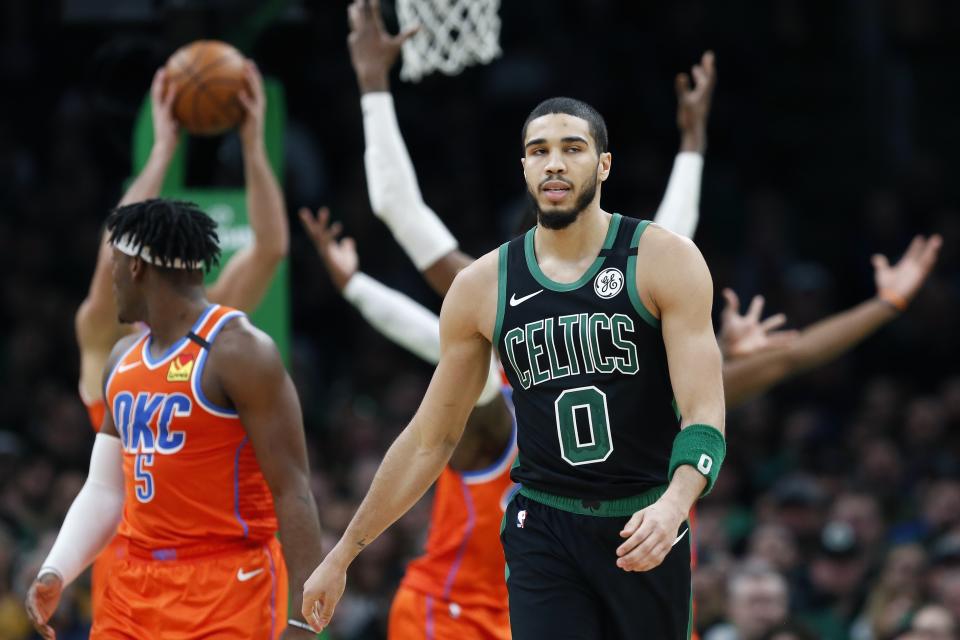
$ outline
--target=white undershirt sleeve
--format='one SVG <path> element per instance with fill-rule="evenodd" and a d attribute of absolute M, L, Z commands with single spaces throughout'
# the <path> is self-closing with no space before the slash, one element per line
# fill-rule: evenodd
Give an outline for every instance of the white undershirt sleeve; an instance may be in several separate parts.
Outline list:
<path fill-rule="evenodd" d="M 426 361 L 435 364 L 440 361 L 439 318 L 412 299 L 401 293 L 386 286 L 362 272 L 357 272 L 349 280 L 343 291 L 344 296 L 379 333 Z"/>
<path fill-rule="evenodd" d="M 702 173 L 704 158 L 699 152 L 681 152 L 676 157 L 664 196 L 653 222 L 667 229 L 691 239 L 697 228 L 699 216 L 699 205 Z"/>
<path fill-rule="evenodd" d="M 54 573 L 61 577 L 65 586 L 75 580 L 93 561 L 114 536 L 122 515 L 124 500 L 124 482 L 120 441 L 118 437 L 98 433 L 95 440 L 87 480 L 70 507 L 52 549 L 41 567 L 39 574 Z"/>
<path fill-rule="evenodd" d="M 440 356 L 439 318 L 414 300 L 361 272 L 357 272 L 349 280 L 343 291 L 344 298 L 352 304 L 375 329 L 389 339 L 431 364 L 438 364 Z M 499 391 L 501 385 L 499 368 L 492 359 L 486 383 L 477 405 L 482 405 L 492 400 Z"/>
<path fill-rule="evenodd" d="M 458 247 L 457 241 L 437 216 L 424 202 L 418 185 L 415 171 L 402 137 L 396 117 L 392 96 L 387 92 L 373 92 L 361 96 L 365 142 L 364 161 L 370 201 L 374 212 L 388 227 L 396 240 L 419 270 L 423 270 Z"/>

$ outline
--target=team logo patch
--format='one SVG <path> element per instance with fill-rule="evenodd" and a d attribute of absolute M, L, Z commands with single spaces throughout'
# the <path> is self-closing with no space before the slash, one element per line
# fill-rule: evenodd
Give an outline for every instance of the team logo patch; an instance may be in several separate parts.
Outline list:
<path fill-rule="evenodd" d="M 527 515 L 527 510 L 520 510 L 517 514 L 517 528 L 525 528 L 525 522 Z"/>
<path fill-rule="evenodd" d="M 182 355 L 176 357 L 170 364 L 166 378 L 167 382 L 184 382 L 189 381 L 194 364 L 193 356 L 187 355 Z"/>
<path fill-rule="evenodd" d="M 624 277 L 622 272 L 616 268 L 607 268 L 600 272 L 597 276 L 594 282 L 594 288 L 595 292 L 600 298 L 607 299 L 615 297 L 623 289 L 624 283 Z"/>

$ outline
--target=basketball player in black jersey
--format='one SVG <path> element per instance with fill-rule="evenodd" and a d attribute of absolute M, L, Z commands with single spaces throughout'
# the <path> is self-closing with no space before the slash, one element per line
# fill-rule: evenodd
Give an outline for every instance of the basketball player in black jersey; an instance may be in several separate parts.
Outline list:
<path fill-rule="evenodd" d="M 712 282 L 702 256 L 690 241 L 653 225 L 600 209 L 601 184 L 610 176 L 611 160 L 603 117 L 583 102 L 559 97 L 540 104 L 530 115 L 523 129 L 523 171 L 539 219 L 536 228 L 473 263 L 458 275 L 446 297 L 441 314 L 442 357 L 418 413 L 388 451 L 371 488 L 343 537 L 304 585 L 304 614 L 317 631 L 326 626 L 344 589 L 348 565 L 360 551 L 415 503 L 440 473 L 458 442 L 467 416 L 485 381 L 491 344 L 496 347 L 515 391 L 520 456 L 512 477 L 524 486 L 507 510 L 502 538 L 506 552 L 512 628 L 515 640 L 550 638 L 686 638 L 689 632 L 690 598 L 689 542 L 685 520 L 692 504 L 713 485 L 725 453 L 721 359 L 711 324 Z"/>

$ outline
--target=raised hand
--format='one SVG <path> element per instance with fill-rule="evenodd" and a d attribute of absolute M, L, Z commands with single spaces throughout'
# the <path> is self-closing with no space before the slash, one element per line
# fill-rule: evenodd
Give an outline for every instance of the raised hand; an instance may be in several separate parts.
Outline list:
<path fill-rule="evenodd" d="M 798 331 L 776 331 L 786 323 L 786 315 L 779 313 L 761 321 L 765 299 L 761 296 L 754 297 L 747 312 L 741 316 L 739 312 L 739 298 L 733 290 L 727 288 L 722 291 L 727 304 L 721 314 L 721 326 L 718 338 L 724 358 L 729 359 L 741 357 L 762 351 L 787 346 L 798 337 Z"/>
<path fill-rule="evenodd" d="M 337 241 L 342 231 L 342 224 L 338 222 L 330 224 L 330 212 L 325 206 L 319 210 L 316 219 L 308 208 L 300 208 L 299 215 L 303 226 L 313 242 L 330 275 L 331 279 L 338 290 L 342 291 L 353 275 L 357 272 L 359 260 L 354 239 L 348 237 Z"/>
<path fill-rule="evenodd" d="M 395 62 L 404 42 L 418 31 L 419 25 L 409 28 L 394 37 L 386 32 L 380 9 L 379 0 L 355 0 L 348 6 L 348 15 L 351 32 L 348 37 L 348 45 L 351 59 L 362 93 L 377 91 L 387 91 L 389 72 Z"/>
<path fill-rule="evenodd" d="M 693 66 L 691 70 L 693 85 L 691 89 L 691 77 L 684 73 L 678 74 L 675 81 L 678 105 L 677 112 L 677 123 L 682 135 L 682 150 L 703 153 L 706 147 L 706 123 L 710 112 L 712 97 L 716 81 L 715 57 L 713 51 L 707 51 L 703 55 L 699 64 Z"/>
<path fill-rule="evenodd" d="M 173 103 L 176 97 L 176 93 L 168 81 L 166 69 L 162 67 L 154 75 L 151 86 L 151 103 L 154 134 L 154 149 L 160 149 L 171 154 L 175 148 L 178 140 L 179 129 L 178 124 L 173 114 Z"/>
<path fill-rule="evenodd" d="M 61 578 L 53 573 L 45 573 L 33 582 L 28 591 L 25 604 L 26 611 L 37 632 L 46 640 L 53 640 L 56 636 L 55 632 L 48 622 L 56 609 L 61 597 L 63 586 Z"/>
<path fill-rule="evenodd" d="M 246 60 L 245 71 L 246 87 L 238 93 L 238 98 L 245 110 L 245 117 L 239 128 L 239 135 L 245 148 L 250 149 L 252 145 L 261 144 L 263 140 L 264 123 L 266 103 L 262 77 L 255 63 L 251 60 Z"/>
<path fill-rule="evenodd" d="M 937 259 L 942 242 L 942 236 L 935 234 L 927 238 L 918 235 L 914 238 L 900 261 L 891 266 L 885 256 L 879 254 L 872 256 L 872 261 L 878 294 L 903 310 L 915 296 L 928 277 Z"/>

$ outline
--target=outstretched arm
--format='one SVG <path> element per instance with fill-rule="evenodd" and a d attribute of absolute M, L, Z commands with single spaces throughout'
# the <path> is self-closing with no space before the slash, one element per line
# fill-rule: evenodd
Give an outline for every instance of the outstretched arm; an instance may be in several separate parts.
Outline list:
<path fill-rule="evenodd" d="M 179 128 L 172 112 L 172 107 L 176 94 L 167 81 L 165 68 L 161 68 L 155 73 L 151 87 L 151 106 L 154 132 L 152 148 L 146 165 L 125 193 L 118 206 L 123 206 L 157 197 L 162 187 L 169 165 L 176 150 L 179 133 Z"/>
<path fill-rule="evenodd" d="M 646 296 L 655 312 L 659 313 L 673 391 L 682 417 L 681 433 L 677 438 L 671 458 L 671 468 L 678 457 L 687 460 L 677 467 L 663 496 L 652 505 L 634 514 L 620 534 L 626 540 L 617 550 L 617 565 L 627 571 L 646 571 L 659 565 L 675 543 L 678 530 L 696 500 L 707 486 L 707 477 L 712 471 L 714 478 L 722 461 L 724 422 L 725 414 L 720 352 L 713 331 L 711 318 L 712 296 L 712 280 L 703 257 L 691 241 L 654 227 L 647 230 L 641 240 L 637 267 L 638 279 L 645 273 L 656 273 L 656 277 L 647 277 Z M 699 449 L 691 461 L 688 452 L 704 443 L 703 454 L 714 453 L 706 462 Z M 685 434 L 683 451 L 678 451 L 678 444 Z"/>
<path fill-rule="evenodd" d="M 278 351 L 270 338 L 244 321 L 233 321 L 221 334 L 211 354 L 210 366 L 216 371 L 225 394 L 233 403 L 246 430 L 264 477 L 271 491 L 279 524 L 279 534 L 290 578 L 291 612 L 299 611 L 297 596 L 310 568 L 315 566 L 321 556 L 321 535 L 315 499 L 310 489 L 309 474 L 301 409 L 294 386 L 284 367 Z M 294 637 L 308 634 L 288 626 L 287 634 Z"/>
<path fill-rule="evenodd" d="M 253 235 L 252 244 L 237 252 L 227 263 L 214 284 L 209 287 L 209 300 L 250 312 L 255 310 L 265 295 L 280 263 L 287 254 L 289 245 L 289 231 L 282 191 L 269 163 L 264 142 L 264 122 L 266 102 L 261 75 L 252 61 L 247 61 L 246 78 L 248 90 L 238 94 L 246 112 L 245 118 L 239 129 L 242 144 L 249 222 Z"/>
<path fill-rule="evenodd" d="M 495 307 L 496 255 L 487 255 L 458 276 L 445 300 L 441 314 L 441 358 L 418 412 L 387 452 L 370 489 L 341 539 L 304 586 L 303 614 L 318 632 L 328 624 L 345 586 L 346 570 L 356 555 L 410 508 L 436 479 L 451 456 L 462 434 L 465 422 L 483 386 L 490 358 L 490 342 L 485 336 L 491 334 Z M 481 330 L 481 318 L 486 326 Z"/>
<path fill-rule="evenodd" d="M 374 212 L 388 227 L 395 238 L 429 283 L 442 297 L 458 272 L 474 260 L 458 250 L 456 241 L 437 216 L 423 201 L 414 168 L 400 131 L 389 87 L 389 72 L 396 60 L 403 42 L 417 30 L 410 29 L 396 36 L 386 33 L 377 1 L 355 0 L 348 9 L 351 32 L 348 40 L 351 58 L 361 93 L 365 146 L 364 158 L 370 201 Z"/>
<path fill-rule="evenodd" d="M 913 240 L 904 256 L 897 264 L 890 266 L 885 257 L 878 255 L 873 257 L 877 295 L 853 308 L 826 318 L 804 329 L 782 346 L 728 359 L 724 365 L 724 381 L 728 406 L 736 406 L 790 377 L 828 362 L 848 351 L 899 315 L 919 291 L 935 264 L 942 241 L 941 236 L 935 235 L 928 239 L 918 236 Z"/>
<path fill-rule="evenodd" d="M 706 146 L 706 129 L 716 78 L 715 58 L 712 51 L 704 53 L 699 64 L 692 67 L 693 87 L 690 86 L 690 78 L 684 73 L 678 74 L 675 85 L 677 96 L 677 123 L 681 133 L 680 151 L 676 157 L 664 196 L 654 220 L 658 224 L 682 236 L 692 238 L 696 230 L 699 218 L 699 204 L 703 163 Z"/>
<path fill-rule="evenodd" d="M 330 214 L 326 208 L 321 209 L 315 218 L 307 208 L 299 211 L 300 218 L 320 257 L 335 287 L 364 317 L 375 329 L 397 344 L 432 364 L 437 364 L 440 356 L 439 318 L 410 298 L 376 281 L 359 270 L 359 259 L 353 238 L 338 239 L 343 230 L 340 222 L 330 224 Z"/>
<path fill-rule="evenodd" d="M 417 302 L 377 281 L 359 270 L 359 260 L 354 240 L 348 237 L 341 239 L 342 226 L 339 222 L 331 224 L 329 211 L 323 207 L 315 217 L 304 207 L 299 213 L 302 222 L 325 266 L 333 284 L 375 329 L 390 340 L 426 361 L 436 366 L 440 358 L 439 318 Z M 492 360 L 486 383 L 478 401 L 478 406 L 484 405 L 500 395 L 501 379 L 498 365 Z"/>
<path fill-rule="evenodd" d="M 111 275 L 112 251 L 105 232 L 99 246 L 95 269 L 86 298 L 79 307 L 75 317 L 75 330 L 81 356 L 80 389 L 85 401 L 101 398 L 100 377 L 111 350 L 118 340 L 129 331 L 119 324 L 113 292 Z M 175 151 L 178 138 L 178 128 L 172 113 L 172 105 L 175 94 L 167 85 L 165 69 L 161 68 L 154 75 L 150 93 L 154 135 L 152 148 L 147 162 L 142 171 L 130 185 L 117 206 L 122 206 L 156 197 L 160 192 L 166 173 Z"/>
<path fill-rule="evenodd" d="M 124 483 L 121 442 L 116 431 L 111 412 L 107 410 L 93 447 L 87 479 L 68 511 L 52 548 L 28 591 L 25 605 L 27 613 L 37 631 L 45 640 L 55 638 L 55 632 L 48 623 L 59 603 L 63 589 L 74 581 L 92 562 L 112 538 L 121 519 L 124 501 Z M 119 342 L 108 356 L 101 378 L 104 384 L 117 361 L 136 338 L 132 337 Z"/>

